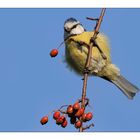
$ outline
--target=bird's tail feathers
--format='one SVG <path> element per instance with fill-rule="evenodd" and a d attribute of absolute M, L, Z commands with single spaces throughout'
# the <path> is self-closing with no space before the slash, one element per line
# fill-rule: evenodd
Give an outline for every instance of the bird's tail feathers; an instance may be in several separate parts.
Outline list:
<path fill-rule="evenodd" d="M 128 81 L 128 80 L 123 77 L 123 76 L 120 75 L 116 77 L 115 80 L 112 80 L 112 84 L 113 83 L 126 95 L 129 99 L 133 99 L 133 98 L 135 95 L 139 90 L 139 88 L 134 85 Z"/>

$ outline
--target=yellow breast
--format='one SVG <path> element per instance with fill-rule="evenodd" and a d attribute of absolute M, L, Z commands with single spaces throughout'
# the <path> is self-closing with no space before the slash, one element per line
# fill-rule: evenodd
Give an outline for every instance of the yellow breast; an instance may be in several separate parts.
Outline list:
<path fill-rule="evenodd" d="M 74 68 L 75 71 L 79 73 L 82 73 L 85 66 L 87 56 L 88 52 L 88 51 L 87 47 L 83 45 L 82 46 L 77 43 L 81 41 L 87 43 L 85 44 L 89 44 L 90 42 L 91 37 L 93 36 L 94 32 L 85 32 L 79 35 L 69 37 L 65 42 L 66 46 L 65 53 L 66 51 L 66 60 L 71 67 Z M 107 60 L 103 60 L 103 61 L 107 61 L 104 63 L 108 63 L 111 62 L 110 53 L 110 51 L 107 39 L 104 34 L 99 33 L 96 40 L 97 43 L 100 47 L 106 56 L 107 58 Z M 92 58 L 95 60 L 100 61 L 103 59 L 97 47 L 93 47 L 92 50 Z"/>

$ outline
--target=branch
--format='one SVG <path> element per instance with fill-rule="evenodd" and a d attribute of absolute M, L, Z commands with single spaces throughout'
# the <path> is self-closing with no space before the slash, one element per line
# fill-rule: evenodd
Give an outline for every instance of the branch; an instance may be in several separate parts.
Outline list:
<path fill-rule="evenodd" d="M 85 67 L 84 74 L 83 84 L 82 95 L 82 102 L 81 107 L 84 108 L 85 108 L 85 104 L 86 94 L 87 85 L 89 70 L 90 62 L 92 54 L 92 48 L 94 45 L 97 35 L 98 35 L 100 26 L 103 19 L 104 13 L 105 15 L 105 10 L 107 9 L 103 8 L 102 10 L 99 18 L 94 29 L 94 34 L 92 38 L 91 39 L 90 44 L 88 48 L 88 53 Z M 82 125 L 79 130 L 81 132 L 83 132 L 83 124 L 82 119 L 80 119 L 82 123 Z M 100 50 L 101 53 L 102 51 L 102 49 L 101 51 L 98 45 L 97 45 L 99 50 Z"/>

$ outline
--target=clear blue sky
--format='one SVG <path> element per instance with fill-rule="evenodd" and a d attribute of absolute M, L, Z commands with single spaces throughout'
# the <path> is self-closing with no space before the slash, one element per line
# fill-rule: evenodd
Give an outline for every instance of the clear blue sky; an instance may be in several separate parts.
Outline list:
<path fill-rule="evenodd" d="M 66 64 L 63 62 L 64 58 L 64 47 L 60 47 L 59 54 L 55 59 L 50 58 L 49 53 L 51 49 L 56 48 L 63 40 L 63 24 L 66 19 L 70 17 L 74 17 L 81 21 L 87 30 L 93 30 L 93 22 L 85 20 L 85 17 L 96 17 L 100 14 L 100 9 L 0 9 L 0 113 L 0 131 L 75 131 L 74 127 L 70 125 L 64 129 L 56 125 L 51 115 L 50 120 L 47 125 L 44 126 L 40 125 L 40 118 L 52 110 L 56 109 L 65 104 L 71 104 L 81 97 L 82 82 L 80 77 L 66 68 Z M 96 77 L 91 77 L 88 82 L 87 96 L 90 100 L 90 103 L 93 108 L 93 112 L 94 116 L 93 120 L 95 127 L 87 131 L 140 131 L 140 94 L 139 92 L 133 100 L 128 100 L 115 86 L 104 80 Z M 139 35 L 140 33 L 140 9 L 107 9 L 103 22 L 101 26 L 101 31 L 107 35 L 110 41 L 112 57 L 112 61 L 121 69 L 121 73 L 129 80 L 140 87 L 140 47 L 139 43 L 140 39 Z"/>

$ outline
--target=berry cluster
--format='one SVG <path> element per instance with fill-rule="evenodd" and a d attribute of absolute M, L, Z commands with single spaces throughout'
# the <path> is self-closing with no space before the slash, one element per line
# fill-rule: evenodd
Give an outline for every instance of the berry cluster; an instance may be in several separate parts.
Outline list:
<path fill-rule="evenodd" d="M 54 120 L 56 120 L 56 124 L 59 125 L 61 125 L 64 129 L 66 127 L 68 123 L 65 116 L 64 115 L 60 115 L 60 111 L 55 111 L 53 115 Z"/>
<path fill-rule="evenodd" d="M 74 125 L 76 129 L 77 128 L 81 128 L 82 127 L 83 129 L 89 128 L 89 126 L 85 127 L 85 128 L 83 127 L 83 123 L 90 121 L 93 117 L 93 114 L 91 112 L 87 112 L 86 113 L 85 108 L 81 107 L 81 101 L 78 101 L 72 105 L 65 105 L 63 106 L 59 109 L 55 111 L 52 112 L 54 112 L 53 114 L 53 118 L 55 121 L 57 125 L 59 125 L 64 128 L 68 125 L 68 121 L 67 118 L 70 118 L 70 124 Z M 48 116 L 44 116 L 41 120 L 42 121 L 40 121 L 42 125 L 46 124 L 48 121 Z M 64 110 L 61 109 L 64 107 L 66 106 L 68 107 Z M 92 126 L 94 126 L 93 123 Z"/>

